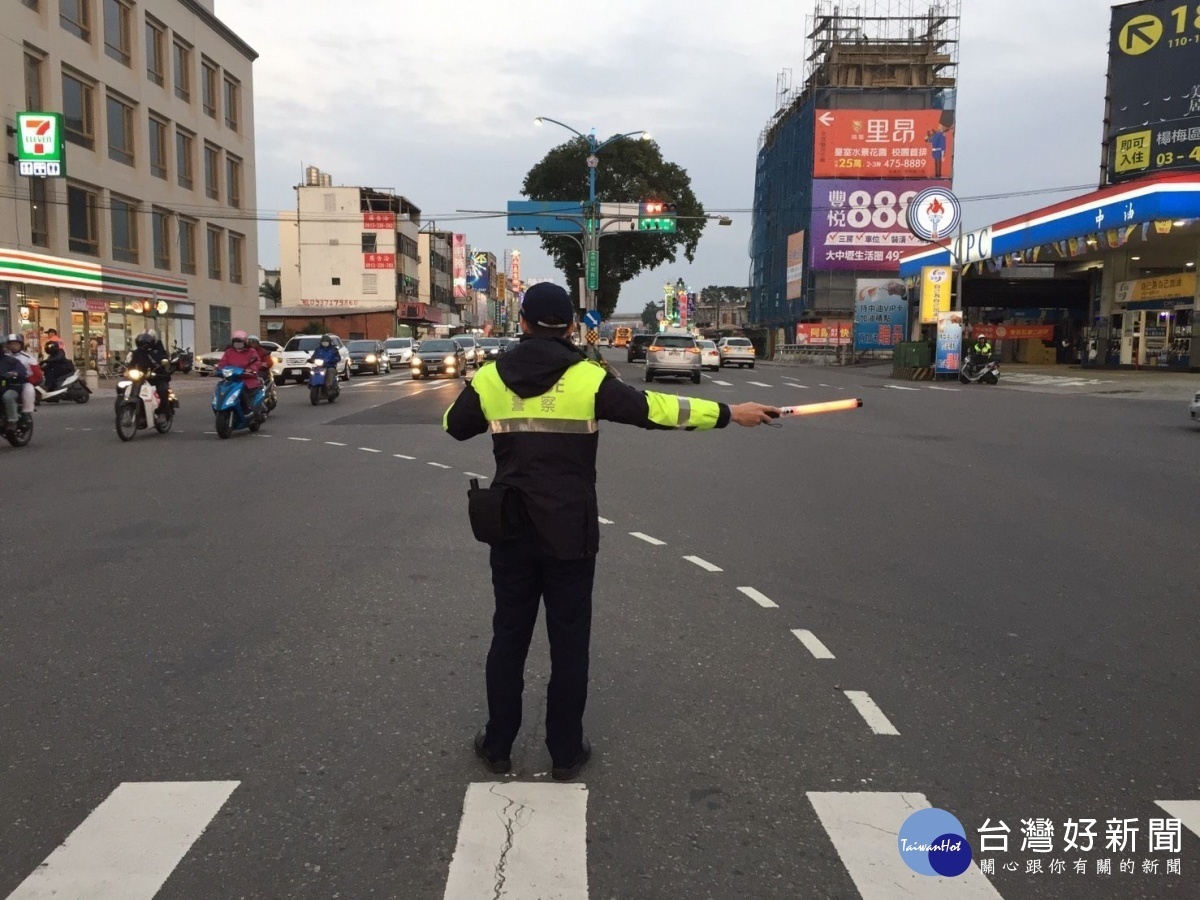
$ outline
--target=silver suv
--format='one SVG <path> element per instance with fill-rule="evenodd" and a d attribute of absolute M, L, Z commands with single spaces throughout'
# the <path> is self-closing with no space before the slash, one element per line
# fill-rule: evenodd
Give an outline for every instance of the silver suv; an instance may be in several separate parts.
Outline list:
<path fill-rule="evenodd" d="M 646 351 L 645 382 L 652 382 L 660 376 L 690 377 L 694 384 L 701 383 L 701 353 L 696 339 L 689 334 L 681 333 L 663 333 L 655 336 Z"/>

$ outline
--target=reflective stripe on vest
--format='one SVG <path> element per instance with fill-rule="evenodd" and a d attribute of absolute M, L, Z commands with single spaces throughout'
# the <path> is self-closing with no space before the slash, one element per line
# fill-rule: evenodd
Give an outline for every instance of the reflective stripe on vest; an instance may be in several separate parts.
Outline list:
<path fill-rule="evenodd" d="M 479 397 L 482 410 L 492 434 L 535 433 L 590 434 L 599 431 L 595 413 L 595 394 L 607 374 L 602 367 L 589 361 L 580 361 L 566 370 L 557 383 L 544 393 L 535 397 L 522 398 L 508 388 L 501 378 L 496 365 L 487 366 L 477 372 L 471 384 Z"/>

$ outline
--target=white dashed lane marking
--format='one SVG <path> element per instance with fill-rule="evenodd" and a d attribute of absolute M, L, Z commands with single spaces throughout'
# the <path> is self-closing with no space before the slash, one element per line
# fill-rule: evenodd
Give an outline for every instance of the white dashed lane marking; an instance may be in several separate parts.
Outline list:
<path fill-rule="evenodd" d="M 452 468 L 451 466 L 435 462 L 428 462 L 427 465 L 438 468 L 443 469 L 448 469 Z"/>
<path fill-rule="evenodd" d="M 665 546 L 665 542 L 664 542 L 640 532 L 631 532 L 630 535 L 636 538 L 654 546 Z"/>
<path fill-rule="evenodd" d="M 330 446 L 343 447 L 348 446 L 344 443 L 337 442 L 331 441 L 326 441 L 325 444 Z"/>
<path fill-rule="evenodd" d="M 489 476 L 488 476 L 477 473 L 471 472 L 464 472 L 465 476 L 476 478 L 488 480 Z"/>
<path fill-rule="evenodd" d="M 599 524 L 611 525 L 615 523 L 611 520 L 607 519 L 603 517 L 598 517 Z"/>
<path fill-rule="evenodd" d="M 371 448 L 363 447 L 357 448 L 361 451 L 371 453 L 383 453 L 380 450 Z"/>
<path fill-rule="evenodd" d="M 748 384 L 750 385 L 768 388 L 772 387 L 772 385 L 760 382 L 754 381 L 749 381 Z"/>
<path fill-rule="evenodd" d="M 297 437 L 292 436 L 287 439 L 291 441 L 302 442 L 310 442 L 311 438 Z"/>
<path fill-rule="evenodd" d="M 793 629 L 792 633 L 810 652 L 814 658 L 821 659 L 834 659 L 835 657 L 821 641 L 810 631 L 803 629 Z"/>
<path fill-rule="evenodd" d="M 777 604 L 765 595 L 753 587 L 745 586 L 741 586 L 736 589 L 764 608 L 778 608 Z"/>
<path fill-rule="evenodd" d="M 866 691 L 845 690 L 844 693 L 871 729 L 875 734 L 884 735 L 898 736 L 899 732 L 869 695 Z"/>
<path fill-rule="evenodd" d="M 945 387 L 933 386 L 929 386 L 928 390 L 947 392 L 960 392 L 961 389 L 957 388 Z"/>
<path fill-rule="evenodd" d="M 722 572 L 723 569 L 697 556 L 684 556 L 683 559 L 690 562 L 699 567 L 709 572 Z"/>
<path fill-rule="evenodd" d="M 888 389 L 904 391 L 911 391 L 913 392 L 921 390 L 919 388 L 894 385 L 889 384 L 884 386 L 885 389 Z"/>
<path fill-rule="evenodd" d="M 415 457 L 402 454 L 392 454 L 396 458 L 407 460 L 414 460 L 417 458 Z"/>
<path fill-rule="evenodd" d="M 732 386 L 732 383 L 725 381 L 713 379 L 713 383 L 717 385 L 724 386 Z"/>

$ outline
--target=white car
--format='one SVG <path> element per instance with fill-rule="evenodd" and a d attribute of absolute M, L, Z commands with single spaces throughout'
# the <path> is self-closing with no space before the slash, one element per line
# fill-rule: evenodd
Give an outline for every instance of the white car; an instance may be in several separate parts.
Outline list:
<path fill-rule="evenodd" d="M 477 369 L 481 366 L 483 360 L 478 353 L 478 344 L 476 340 L 472 335 L 466 334 L 460 334 L 450 337 L 462 347 L 465 353 L 467 366 Z"/>
<path fill-rule="evenodd" d="M 1190 407 L 1190 415 L 1193 422 L 1200 424 L 1200 391 L 1196 391 Z"/>
<path fill-rule="evenodd" d="M 289 340 L 282 350 L 282 362 L 276 378 L 276 383 L 283 386 L 289 379 L 301 383 L 307 381 L 311 374 L 312 366 L 309 361 L 313 352 L 319 347 L 322 335 L 296 335 Z M 340 362 L 337 368 L 338 377 L 347 381 L 350 376 L 349 352 L 339 337 L 333 335 L 332 340 L 340 355 Z"/>
<path fill-rule="evenodd" d="M 395 367 L 406 366 L 411 362 L 411 358 L 415 349 L 413 338 L 389 338 L 383 343 L 390 362 Z"/>
<path fill-rule="evenodd" d="M 721 357 L 714 341 L 708 340 L 699 340 L 698 344 L 701 350 L 701 363 L 703 369 L 719 370 L 721 365 Z"/>
<path fill-rule="evenodd" d="M 217 363 L 223 355 L 223 351 L 212 351 L 212 352 L 196 356 L 193 365 L 193 371 L 204 377 L 206 377 L 214 372 Z"/>
<path fill-rule="evenodd" d="M 747 366 L 752 370 L 755 366 L 755 350 L 750 340 L 746 338 L 731 337 L 733 338 L 722 338 L 717 344 L 720 360 L 720 366 L 736 365 L 740 368 Z"/>

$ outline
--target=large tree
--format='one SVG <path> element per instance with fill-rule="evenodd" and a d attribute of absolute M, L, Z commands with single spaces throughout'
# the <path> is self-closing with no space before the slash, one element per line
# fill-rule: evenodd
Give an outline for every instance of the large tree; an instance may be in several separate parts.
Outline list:
<path fill-rule="evenodd" d="M 704 209 L 692 191 L 690 178 L 684 168 L 664 159 L 658 144 L 651 140 L 620 139 L 601 150 L 596 176 L 597 199 L 601 202 L 637 203 L 642 200 L 674 201 L 678 219 L 676 233 L 623 233 L 606 236 L 599 242 L 600 258 L 598 304 L 601 314 L 607 317 L 615 309 L 622 285 L 645 270 L 676 261 L 680 248 L 689 262 L 693 261 L 698 242 L 705 226 Z M 589 144 L 585 138 L 576 138 L 552 149 L 526 175 L 521 193 L 534 200 L 561 201 L 587 201 Z M 578 282 L 585 272 L 580 245 L 570 237 L 542 236 L 542 246 L 563 273 L 578 307 Z"/>
<path fill-rule="evenodd" d="M 641 314 L 641 320 L 644 326 L 648 329 L 652 330 L 657 329 L 658 315 L 663 309 L 663 304 L 652 301 L 646 304 Z"/>

